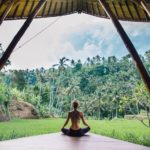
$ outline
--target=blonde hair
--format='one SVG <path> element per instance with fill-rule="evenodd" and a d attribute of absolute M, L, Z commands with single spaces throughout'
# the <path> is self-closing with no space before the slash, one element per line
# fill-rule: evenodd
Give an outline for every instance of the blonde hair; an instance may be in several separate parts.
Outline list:
<path fill-rule="evenodd" d="M 79 101 L 75 99 L 75 100 L 72 101 L 72 106 L 75 110 L 76 109 L 79 107 Z"/>

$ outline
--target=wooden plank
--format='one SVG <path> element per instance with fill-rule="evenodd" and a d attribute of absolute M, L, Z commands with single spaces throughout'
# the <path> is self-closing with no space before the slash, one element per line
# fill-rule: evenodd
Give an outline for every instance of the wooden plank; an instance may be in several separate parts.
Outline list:
<path fill-rule="evenodd" d="M 38 14 L 37 17 L 42 17 L 40 16 L 47 17 L 53 16 L 54 11 L 55 7 L 55 2 L 57 2 L 57 7 L 55 11 L 55 14 L 59 14 L 61 7 L 61 2 L 65 3 L 64 4 L 62 8 L 63 15 L 68 14 L 75 12 L 79 12 L 80 13 L 82 12 L 87 13 L 91 15 L 107 18 L 109 17 L 107 15 L 104 10 L 100 7 L 96 6 L 98 0 L 47 0 L 47 2 L 42 9 Z M 107 0 L 106 2 L 110 4 L 111 9 L 119 19 L 123 20 L 138 21 L 150 21 L 150 17 L 148 17 L 142 9 L 139 8 L 143 6 L 141 6 L 138 4 L 136 5 L 129 0 Z M 16 14 L 15 19 L 26 18 L 31 12 L 39 0 L 16 0 L 16 2 L 19 1 L 20 5 L 18 9 Z M 13 19 L 12 17 L 14 12 L 16 8 L 17 7 L 13 5 L 13 6 L 10 12 L 7 16 L 6 19 Z M 6 7 L 4 4 L 0 9 L 0 15 L 2 16 L 3 13 L 6 8 Z M 35 1 L 33 8 L 31 8 L 33 3 L 31 3 Z M 0 6 L 2 3 L 2 1 L 3 0 L 0 0 Z M 4 2 L 5 1 L 6 3 L 6 0 L 3 1 Z M 135 0 L 136 3 L 137 0 Z M 119 6 L 122 5 L 122 7 Z"/>
<path fill-rule="evenodd" d="M 26 0 L 26 2 L 24 6 L 21 14 L 21 19 L 22 17 L 23 19 L 24 13 L 29 2 L 29 0 Z"/>
<path fill-rule="evenodd" d="M 1 17 L 0 15 L 0 26 L 4 20 L 11 9 L 15 1 L 16 0 L 11 0 L 9 4 L 7 6 L 2 15 Z"/>
<path fill-rule="evenodd" d="M 56 14 L 57 3 L 56 1 L 53 12 L 53 16 L 57 15 Z"/>
<path fill-rule="evenodd" d="M 31 14 L 35 4 L 35 0 L 32 2 L 32 4 L 30 8 L 28 16 Z"/>
<path fill-rule="evenodd" d="M 59 13 L 61 17 L 62 13 L 63 2 L 60 3 L 60 8 Z"/>
<path fill-rule="evenodd" d="M 89 14 L 94 15 L 93 12 L 92 5 L 91 4 L 93 3 L 89 3 L 88 7 L 89 13 Z"/>
<path fill-rule="evenodd" d="M 130 9 L 129 4 L 128 6 L 128 2 L 129 1 L 125 0 L 125 3 L 127 7 L 129 13 L 132 19 L 134 20 L 134 18 Z"/>
<path fill-rule="evenodd" d="M 1 0 L 0 3 L 0 10 L 3 8 L 1 8 L 3 5 L 3 1 Z"/>
<path fill-rule="evenodd" d="M 99 8 L 99 4 L 97 2 L 97 8 L 99 16 L 101 16 L 101 13 Z"/>
<path fill-rule="evenodd" d="M 148 7 L 147 3 L 143 0 L 140 1 L 140 2 L 142 6 L 146 12 L 149 17 L 150 17 L 150 7 Z M 148 2 L 148 1 L 147 0 L 147 2 Z M 150 3 L 150 2 L 149 1 L 149 3 Z"/>
<path fill-rule="evenodd" d="M 48 16 L 50 16 L 50 13 L 52 5 L 52 0 L 51 0 L 49 5 Z"/>
<path fill-rule="evenodd" d="M 2 5 L 3 1 L 4 0 L 0 0 L 0 7 Z"/>
<path fill-rule="evenodd" d="M 87 1 L 86 3 L 87 13 L 89 13 L 89 5 Z"/>
<path fill-rule="evenodd" d="M 77 9 L 78 13 L 81 13 L 82 12 L 83 2 L 82 0 L 77 0 Z"/>
<path fill-rule="evenodd" d="M 122 7 L 122 3 L 120 2 L 117 3 L 119 4 L 123 17 L 126 18 L 124 11 Z"/>
<path fill-rule="evenodd" d="M 19 3 L 17 6 L 16 4 L 16 7 L 12 16 L 13 19 L 14 17 L 14 20 L 19 7 Z"/>
<path fill-rule="evenodd" d="M 119 17 L 119 16 L 114 2 L 112 2 L 113 8 L 114 6 L 115 13 L 118 19 Z"/>
<path fill-rule="evenodd" d="M 73 0 L 72 0 L 71 5 L 71 11 L 74 12 L 74 6 L 73 8 L 74 4 Z"/>
<path fill-rule="evenodd" d="M 150 20 L 150 19 L 146 11 L 144 9 L 143 11 L 144 13 L 147 21 Z"/>
<path fill-rule="evenodd" d="M 90 4 L 92 5 L 92 9 L 93 15 L 97 15 L 96 14 L 94 7 L 94 3 Z"/>
<path fill-rule="evenodd" d="M 67 10 L 68 14 L 72 14 L 72 1 L 68 0 L 68 9 Z"/>
<path fill-rule="evenodd" d="M 46 1 L 43 7 L 42 15 L 40 16 L 45 16 L 45 13 L 47 5 L 47 1 Z"/>
<path fill-rule="evenodd" d="M 138 17 L 139 20 L 141 20 L 141 18 L 139 12 L 137 8 L 137 6 L 134 2 L 133 4 L 134 8 Z"/>
<path fill-rule="evenodd" d="M 68 0 L 66 2 L 66 8 L 65 11 L 67 15 L 68 13 Z"/>

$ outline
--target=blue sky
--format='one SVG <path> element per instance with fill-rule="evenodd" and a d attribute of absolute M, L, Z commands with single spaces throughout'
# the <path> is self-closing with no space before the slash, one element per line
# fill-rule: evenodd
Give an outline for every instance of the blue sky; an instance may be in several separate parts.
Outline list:
<path fill-rule="evenodd" d="M 21 40 L 16 47 L 16 49 L 13 53 L 10 58 L 12 65 L 7 68 L 14 69 L 33 69 L 42 67 L 49 68 L 54 64 L 58 63 L 59 59 L 64 56 L 70 59 L 79 60 L 85 61 L 87 57 L 92 57 L 98 55 L 106 57 L 114 55 L 119 58 L 129 53 L 128 52 L 115 28 L 110 20 L 95 17 L 83 14 L 75 14 L 61 17 L 52 25 L 45 31 L 25 45 L 18 49 L 17 48 L 37 33 L 48 25 L 55 21 L 58 18 L 35 19 Z M 140 54 L 144 54 L 145 51 L 150 50 L 150 23 L 125 22 L 121 22 L 121 23 L 128 34 L 133 43 Z M 12 39 L 21 26 L 25 20 L 20 20 L 18 21 L 5 21 L 0 28 L 0 41 L 3 45 L 3 49 L 5 50 Z"/>

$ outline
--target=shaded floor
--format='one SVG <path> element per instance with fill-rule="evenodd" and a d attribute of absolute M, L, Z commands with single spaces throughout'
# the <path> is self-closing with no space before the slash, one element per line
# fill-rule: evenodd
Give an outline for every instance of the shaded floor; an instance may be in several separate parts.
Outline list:
<path fill-rule="evenodd" d="M 73 137 L 69 137 L 61 134 L 62 133 L 52 133 L 54 134 L 50 134 L 35 136 L 17 139 L 6 141 L 0 142 L 0 150 L 150 150 L 150 148 L 138 145 L 123 141 L 110 138 L 103 136 L 92 134 L 90 134 L 80 138 Z"/>

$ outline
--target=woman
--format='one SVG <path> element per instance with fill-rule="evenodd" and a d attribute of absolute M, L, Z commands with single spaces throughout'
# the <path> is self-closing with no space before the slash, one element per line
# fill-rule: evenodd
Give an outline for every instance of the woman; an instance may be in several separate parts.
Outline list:
<path fill-rule="evenodd" d="M 74 110 L 68 113 L 68 116 L 66 121 L 64 125 L 61 130 L 65 135 L 73 136 L 78 137 L 82 136 L 90 130 L 90 127 L 86 122 L 82 112 L 81 112 L 77 110 L 79 106 L 79 104 L 77 100 L 74 100 L 72 104 Z M 66 129 L 65 127 L 68 123 L 71 118 L 71 124 L 72 122 L 70 129 Z M 81 128 L 80 125 L 80 117 L 82 121 L 85 126 L 88 126 L 85 128 Z"/>

